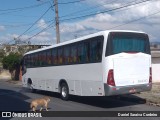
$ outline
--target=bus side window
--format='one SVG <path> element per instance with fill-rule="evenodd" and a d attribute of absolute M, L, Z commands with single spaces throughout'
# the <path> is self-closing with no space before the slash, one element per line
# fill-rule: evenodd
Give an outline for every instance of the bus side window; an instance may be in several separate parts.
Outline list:
<path fill-rule="evenodd" d="M 102 59 L 102 54 L 103 44 L 103 40 L 102 39 L 98 39 L 97 44 L 96 50 L 97 48 L 96 53 L 96 61 L 101 61 Z"/>
<path fill-rule="evenodd" d="M 61 47 L 62 48 L 58 48 L 58 64 L 61 65 L 63 64 L 63 48 Z"/>
<path fill-rule="evenodd" d="M 42 58 L 42 52 L 40 52 L 39 55 L 39 66 L 42 66 L 42 60 L 43 56 Z"/>
<path fill-rule="evenodd" d="M 33 67 L 33 54 L 31 54 L 30 57 L 30 67 Z"/>
<path fill-rule="evenodd" d="M 64 64 L 69 64 L 70 62 L 70 46 L 65 46 L 64 49 Z"/>
<path fill-rule="evenodd" d="M 90 42 L 88 41 L 86 42 L 84 42 L 84 49 L 83 53 L 84 51 L 84 55 L 83 58 L 84 56 L 84 60 L 87 64 L 87 62 L 90 62 Z"/>
<path fill-rule="evenodd" d="M 37 62 L 37 66 L 40 67 L 41 66 L 40 63 L 40 52 L 38 52 L 37 55 L 38 57 Z"/>
<path fill-rule="evenodd" d="M 101 36 L 94 38 L 91 39 L 90 52 L 91 62 L 100 62 L 102 59 L 102 52 L 103 44 L 103 40 Z"/>
<path fill-rule="evenodd" d="M 43 63 L 42 61 L 43 66 L 46 66 L 47 65 L 46 52 L 47 51 L 43 51 L 43 55 L 42 53 L 43 57 Z"/>
<path fill-rule="evenodd" d="M 38 64 L 39 58 L 38 53 L 35 53 L 35 67 L 38 67 L 40 65 Z"/>
<path fill-rule="evenodd" d="M 90 54 L 91 62 L 96 62 L 96 55 L 97 47 L 96 49 L 97 45 L 97 41 L 95 40 L 93 39 L 95 38 L 92 38 L 90 46 Z"/>
<path fill-rule="evenodd" d="M 77 45 L 76 47 L 77 44 L 75 42 L 73 45 L 72 43 L 71 50 L 71 63 L 73 64 L 77 63 Z"/>
<path fill-rule="evenodd" d="M 48 66 L 51 65 L 51 50 L 47 50 L 47 64 Z"/>
<path fill-rule="evenodd" d="M 40 66 L 45 66 L 46 64 L 46 52 L 44 51 L 42 52 L 40 52 L 39 58 L 40 62 Z"/>
<path fill-rule="evenodd" d="M 57 65 L 57 48 L 53 48 L 55 49 L 52 49 L 52 63 L 53 65 Z"/>
<path fill-rule="evenodd" d="M 77 59 L 78 57 L 78 63 L 84 63 L 84 46 L 83 42 L 79 42 L 81 43 L 78 43 L 78 54 Z"/>
<path fill-rule="evenodd" d="M 27 55 L 27 59 L 26 63 L 28 68 L 31 67 L 31 55 Z"/>
<path fill-rule="evenodd" d="M 36 55 L 32 54 L 31 57 L 32 55 L 32 67 L 36 66 L 35 65 L 35 57 L 34 56 Z"/>

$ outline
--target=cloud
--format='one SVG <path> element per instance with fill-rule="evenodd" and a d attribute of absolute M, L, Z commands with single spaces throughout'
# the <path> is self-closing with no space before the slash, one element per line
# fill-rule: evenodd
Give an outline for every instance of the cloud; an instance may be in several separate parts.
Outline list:
<path fill-rule="evenodd" d="M 5 30 L 5 26 L 1 26 L 0 24 L 0 31 L 4 31 Z"/>
<path fill-rule="evenodd" d="M 45 31 L 46 32 L 43 32 L 37 35 L 30 40 L 32 44 L 41 45 L 49 45 L 57 43 L 56 42 L 56 40 L 54 36 L 49 32 Z"/>
<path fill-rule="evenodd" d="M 85 27 L 83 25 L 76 23 L 72 24 L 72 23 L 67 24 L 69 23 L 63 23 L 60 27 L 60 32 L 64 33 L 69 32 L 75 32 L 83 30 L 85 30 Z"/>
<path fill-rule="evenodd" d="M 47 27 L 47 24 L 44 19 L 42 19 L 38 21 L 37 26 L 42 29 L 43 29 Z"/>
<path fill-rule="evenodd" d="M 60 22 L 60 28 L 61 42 L 72 39 L 99 31 L 103 30 L 118 29 L 125 29 L 130 30 L 143 31 L 149 34 L 151 41 L 159 41 L 160 35 L 159 33 L 160 29 L 159 24 L 160 26 L 160 13 L 147 17 L 147 16 L 160 11 L 160 1 L 154 0 L 140 4 L 136 5 L 133 5 L 129 7 L 117 10 L 111 12 L 107 12 L 88 17 L 87 18 L 79 19 L 78 21 L 70 22 L 72 21 L 66 22 Z M 101 0 L 100 1 L 94 0 L 88 0 L 84 2 L 87 4 L 91 7 L 91 5 L 93 9 L 90 10 L 90 12 L 97 11 L 97 13 L 101 11 L 105 11 L 117 8 L 128 4 L 135 3 L 135 1 L 131 0 Z M 31 42 L 36 44 L 50 42 L 55 43 L 56 40 L 54 31 L 50 32 L 46 31 L 41 33 L 35 37 L 31 39 Z M 8 41 L 12 39 L 17 36 L 19 35 L 16 34 L 12 34 L 8 35 L 4 35 L 3 37 L 0 37 L 0 40 L 7 41 L 8 39 Z M 41 29 L 43 29 L 47 27 L 47 22 L 43 19 L 42 19 L 37 22 L 37 26 Z M 33 35 L 25 35 L 20 39 L 24 40 L 29 38 Z M 83 15 L 89 14 L 86 10 L 86 14 L 83 10 Z M 0 31 L 5 29 L 5 27 L 0 27 Z M 81 13 L 76 16 L 81 16 L 82 14 Z M 143 0 L 136 0 L 136 2 L 141 1 Z M 130 22 L 134 20 L 138 20 L 134 22 Z M 138 21 L 139 18 L 144 18 L 142 19 Z"/>
<path fill-rule="evenodd" d="M 90 31 L 94 32 L 97 31 L 115 29 L 125 29 L 130 30 L 143 31 L 149 34 L 151 41 L 158 41 L 160 37 L 160 34 L 158 34 L 158 31 L 160 31 L 160 26 L 159 28 L 160 20 L 160 13 L 158 14 L 152 15 L 155 13 L 156 13 L 160 12 L 160 1 L 152 0 L 154 1 L 150 1 L 140 4 L 131 6 L 120 10 L 109 12 L 98 14 L 97 15 L 86 18 L 77 22 L 68 23 L 64 23 L 63 27 L 61 27 L 61 35 L 66 37 L 63 39 L 70 38 L 74 38 L 75 34 L 77 33 L 81 35 L 81 36 L 87 34 L 85 33 L 90 33 Z M 127 5 L 127 4 L 132 1 L 126 0 L 125 2 L 121 0 L 119 0 L 114 3 L 105 5 L 106 2 L 109 2 L 109 0 L 98 1 L 96 0 L 92 0 L 92 3 L 91 1 L 87 4 L 94 5 L 98 4 L 100 6 L 101 4 L 101 8 L 100 11 L 103 9 L 108 10 L 122 6 Z M 137 20 L 140 19 L 141 17 L 141 20 Z M 135 19 L 135 22 L 131 22 L 134 21 Z"/>
<path fill-rule="evenodd" d="M 30 40 L 31 44 L 39 45 L 44 45 L 42 44 L 47 45 L 53 44 L 55 43 L 55 39 L 51 33 L 49 32 L 43 32 L 38 35 L 32 38 L 31 37 L 33 36 L 31 35 L 24 35 L 20 37 L 20 40 L 27 43 L 28 43 Z M 17 34 L 7 34 L 5 35 L 0 37 L 0 43 L 4 44 L 8 44 L 9 41 L 11 43 L 9 44 L 13 44 L 15 43 L 15 39 L 18 38 L 19 35 Z M 31 39 L 29 39 L 30 37 Z"/>

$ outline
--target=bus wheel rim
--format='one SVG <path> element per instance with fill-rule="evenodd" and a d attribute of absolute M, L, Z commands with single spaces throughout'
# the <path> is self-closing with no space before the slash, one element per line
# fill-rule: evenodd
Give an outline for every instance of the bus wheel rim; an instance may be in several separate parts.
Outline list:
<path fill-rule="evenodd" d="M 67 93 L 67 89 L 64 87 L 62 87 L 62 96 L 65 97 L 66 97 Z"/>

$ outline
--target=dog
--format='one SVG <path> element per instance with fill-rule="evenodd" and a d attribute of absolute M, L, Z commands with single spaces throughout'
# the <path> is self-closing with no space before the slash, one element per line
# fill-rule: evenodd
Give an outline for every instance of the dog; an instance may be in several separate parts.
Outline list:
<path fill-rule="evenodd" d="M 41 107 L 40 110 L 41 112 L 44 106 L 47 112 L 48 111 L 47 107 L 48 109 L 48 103 L 50 102 L 50 98 L 48 97 L 43 97 L 45 98 L 41 98 L 32 100 L 31 105 L 30 103 L 30 108 L 33 109 L 31 110 L 35 112 L 38 105 L 39 106 Z"/>

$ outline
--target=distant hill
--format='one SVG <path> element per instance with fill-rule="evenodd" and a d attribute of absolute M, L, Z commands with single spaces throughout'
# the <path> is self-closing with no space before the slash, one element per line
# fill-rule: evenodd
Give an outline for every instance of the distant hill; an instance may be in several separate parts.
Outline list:
<path fill-rule="evenodd" d="M 160 42 L 152 42 L 149 44 L 154 45 L 160 45 Z"/>

